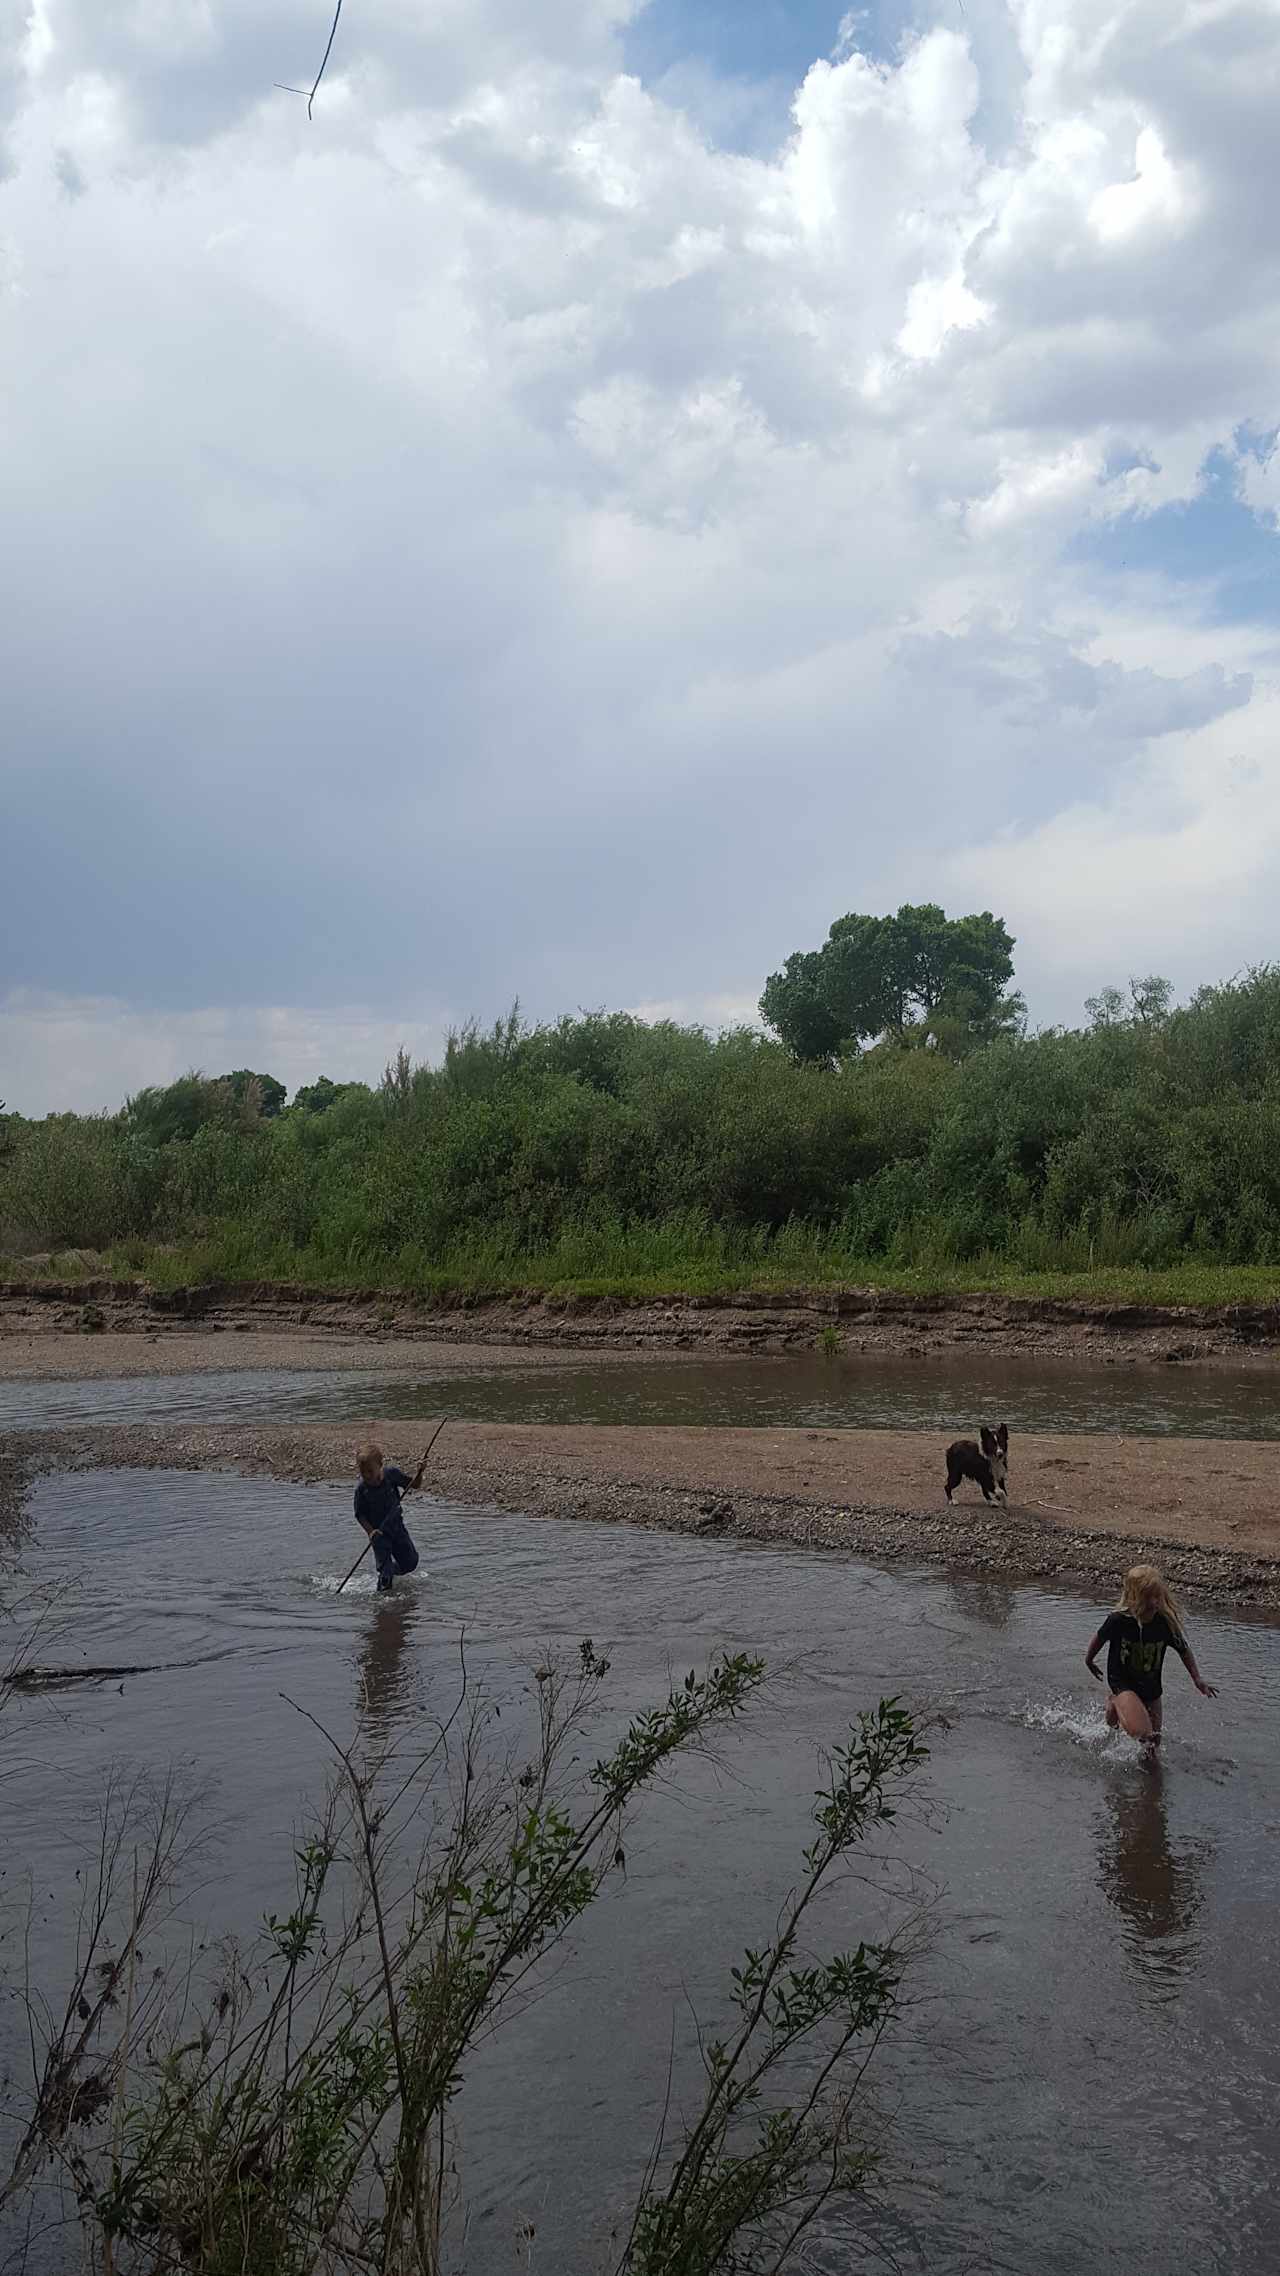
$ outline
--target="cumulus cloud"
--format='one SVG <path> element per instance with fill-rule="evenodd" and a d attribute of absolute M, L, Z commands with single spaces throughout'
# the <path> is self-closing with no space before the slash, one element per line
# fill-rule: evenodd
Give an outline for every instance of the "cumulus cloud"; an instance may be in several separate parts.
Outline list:
<path fill-rule="evenodd" d="M 63 1006 L 83 1102 L 188 1065 L 203 1034 L 250 1064 L 272 1038 L 279 1066 L 376 1073 L 392 1025 L 429 1037 L 467 1013 L 599 1003 L 749 1005 L 768 971 L 845 909 L 928 895 L 1009 914 L 1035 1013 L 1057 1018 L 1130 960 L 1190 982 L 1267 951 L 1280 799 L 1267 758 L 1276 695 L 1274 627 L 1216 631 L 1187 576 L 1122 581 L 1080 538 L 1196 495 L 1205 458 L 1276 424 L 1275 9 L 1177 0 L 1009 0 L 970 27 L 949 7 L 887 58 L 860 52 L 856 20 L 796 86 L 789 128 L 772 152 L 718 144 L 715 104 L 681 105 L 674 77 L 648 88 L 623 67 L 636 0 L 350 0 L 314 122 L 273 81 L 306 82 L 328 27 L 314 0 L 38 0 L 18 8 L 1 97 L 0 292 L 9 412 L 0 442 L 6 714 L 7 1009 L 11 1104 L 70 1101 L 66 1054 L 40 1055 Z M 1270 528 L 1276 477 L 1259 451 L 1241 454 L 1241 495 Z"/>
<path fill-rule="evenodd" d="M 1174 968 L 1184 982 L 1198 976 L 1224 979 L 1260 960 L 1273 929 L 1280 826 L 1273 755 L 1280 724 L 1280 707 L 1274 694 L 1225 735 L 1221 730 L 1179 740 L 1159 764 L 1149 756 L 1132 762 L 1106 801 L 1080 799 L 1028 831 L 1011 830 L 997 841 L 1002 907 L 1028 940 L 1053 939 L 1056 979 L 1082 994 L 1102 968 L 1119 981 L 1152 967 Z M 1032 952 L 1032 973 L 1045 964 L 1043 948 Z"/>

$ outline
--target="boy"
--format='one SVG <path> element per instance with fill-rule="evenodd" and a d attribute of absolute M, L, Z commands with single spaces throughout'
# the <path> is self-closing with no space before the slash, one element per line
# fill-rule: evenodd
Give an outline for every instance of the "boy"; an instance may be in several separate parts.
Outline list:
<path fill-rule="evenodd" d="M 377 1565 L 379 1593 L 393 1591 L 395 1572 L 409 1573 L 417 1567 L 420 1557 L 405 1527 L 401 1507 L 401 1494 L 421 1488 L 425 1459 L 412 1479 L 396 1467 L 385 1467 L 381 1447 L 371 1443 L 361 1448 L 357 1457 L 360 1480 L 354 1495 L 354 1516 L 372 1542 Z"/>

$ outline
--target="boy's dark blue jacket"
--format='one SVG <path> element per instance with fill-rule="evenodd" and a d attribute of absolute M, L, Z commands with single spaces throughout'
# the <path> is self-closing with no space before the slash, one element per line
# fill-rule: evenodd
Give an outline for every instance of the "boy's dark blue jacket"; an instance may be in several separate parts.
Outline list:
<path fill-rule="evenodd" d="M 361 1524 L 378 1530 L 389 1529 L 403 1522 L 401 1507 L 401 1493 L 410 1487 L 412 1482 L 408 1475 L 394 1466 L 385 1466 L 379 1483 L 371 1485 L 362 1479 L 355 1489 L 354 1502 L 355 1517 Z"/>

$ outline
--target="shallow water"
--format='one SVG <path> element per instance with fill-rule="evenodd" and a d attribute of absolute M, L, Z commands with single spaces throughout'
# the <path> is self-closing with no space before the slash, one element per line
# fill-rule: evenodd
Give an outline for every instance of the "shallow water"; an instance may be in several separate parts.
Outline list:
<path fill-rule="evenodd" d="M 509 2276 L 517 2220 L 537 2225 L 535 2268 L 578 2274 L 602 2266 L 607 2222 L 628 2200 L 661 2110 L 672 2036 L 687 2032 L 687 2000 L 709 2021 L 722 2017 L 727 1967 L 766 1931 L 797 1868 L 816 1748 L 882 1692 L 940 1704 L 949 1719 L 930 1770 L 936 1822 L 904 1829 L 904 1851 L 944 1885 L 940 1940 L 921 1982 L 931 1997 L 898 2035 L 884 2078 L 901 2105 L 895 2139 L 918 2170 L 899 2198 L 911 2225 L 894 2239 L 904 2267 L 945 2276 L 964 2268 L 1068 2276 L 1117 2265 L 1117 2230 L 1159 2276 L 1188 2264 L 1220 2276 L 1266 2267 L 1280 2218 L 1274 2115 L 1280 2079 L 1280 1871 L 1273 1743 L 1280 1700 L 1280 1633 L 1267 1625 L 1198 1618 L 1195 1647 L 1223 1698 L 1202 1703 L 1172 1668 L 1164 1764 L 1151 1772 L 1128 1742 L 1108 1736 L 1080 1658 L 1098 1608 L 1028 1588 L 881 1571 L 833 1556 L 415 1504 L 414 1527 L 428 1570 L 379 1603 L 365 1573 L 340 1600 L 335 1587 L 358 1547 L 346 1491 L 185 1474 L 98 1472 L 41 1481 L 23 1563 L 59 1600 L 36 1657 L 67 1666 L 157 1664 L 152 1672 L 9 1700 L 2 1719 L 5 1890 L 31 1874 L 37 1964 L 60 1946 L 90 1813 L 113 1760 L 163 1767 L 178 1751 L 215 1779 L 223 1839 L 196 1906 L 206 1921 L 248 1927 L 287 1893 L 288 1827 L 322 1779 L 322 1743 L 301 1708 L 344 1735 L 362 1704 L 374 1729 L 407 1736 L 454 1701 L 462 1628 L 472 1680 L 506 1699 L 504 1729 L 521 1730 L 534 1658 L 590 1635 L 611 1656 L 614 1715 L 642 1707 L 719 1644 L 762 1649 L 781 1673 L 773 1695 L 711 1762 L 686 1763 L 642 1806 L 627 1842 L 628 1862 L 526 2014 L 477 2058 L 460 2109 L 471 2226 L 468 2276 Z M 852 2267 L 850 2236 L 834 2218 L 814 2241 L 807 2266 L 833 2276 Z M 854 1886 L 826 1916 L 831 1946 L 855 1942 L 872 1903 Z"/>
<path fill-rule="evenodd" d="M 675 1357 L 541 1366 L 532 1353 L 527 1365 L 484 1374 L 389 1376 L 376 1370 L 308 1372 L 237 1370 L 144 1378 L 0 1383 L 0 1429 L 151 1420 L 311 1421 L 359 1424 L 375 1418 L 451 1417 L 509 1422 L 913 1429 L 945 1432 L 1003 1418 L 1013 1430 L 1262 1439 L 1280 1437 L 1280 1372 L 1250 1364 L 1220 1367 L 1041 1360 L 950 1351 L 921 1358 L 805 1353 L 760 1357 Z"/>

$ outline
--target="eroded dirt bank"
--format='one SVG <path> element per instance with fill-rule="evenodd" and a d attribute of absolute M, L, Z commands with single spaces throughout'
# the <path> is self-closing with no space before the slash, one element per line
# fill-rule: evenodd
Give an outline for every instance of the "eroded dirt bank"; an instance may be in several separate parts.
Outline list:
<path fill-rule="evenodd" d="M 1037 1435 L 1016 1441 L 1009 1507 L 989 1508 L 978 1499 L 944 1505 L 938 1446 L 916 1434 L 864 1431 L 509 1425 L 451 1422 L 432 1456 L 430 1487 L 438 1497 L 478 1507 L 730 1534 L 1003 1578 L 1053 1580 L 1112 1598 L 1119 1571 L 1141 1557 L 1153 1557 L 1190 1599 L 1280 1613 L 1280 1443 L 1175 1439 L 1123 1441 Z M 41 1472 L 100 1466 L 240 1469 L 295 1480 L 349 1480 L 351 1431 L 332 1427 L 270 1429 L 204 1424 L 178 1427 L 126 1426 L 9 1435 L 0 1447 L 0 1514 L 16 1522 L 26 1482 Z M 413 1458 L 420 1424 L 398 1426 L 390 1416 L 379 1428 L 389 1453 Z M 429 1507 L 419 1507 L 416 1530 L 429 1530 Z"/>
<path fill-rule="evenodd" d="M 433 1303 L 376 1291 L 331 1296 L 308 1288 L 255 1284 L 158 1292 L 132 1283 L 36 1281 L 0 1284 L 0 1373 L 159 1373 L 202 1366 L 329 1366 L 420 1361 L 422 1345 L 482 1348 L 486 1365 L 502 1355 L 633 1351 L 772 1352 L 813 1347 L 825 1329 L 835 1327 L 846 1350 L 919 1355 L 943 1349 L 1175 1362 L 1240 1358 L 1253 1351 L 1263 1366 L 1280 1360 L 1280 1302 L 1209 1309 L 1097 1304 L 980 1295 L 924 1298 L 897 1291 L 802 1290 L 638 1302 L 541 1294 Z"/>

